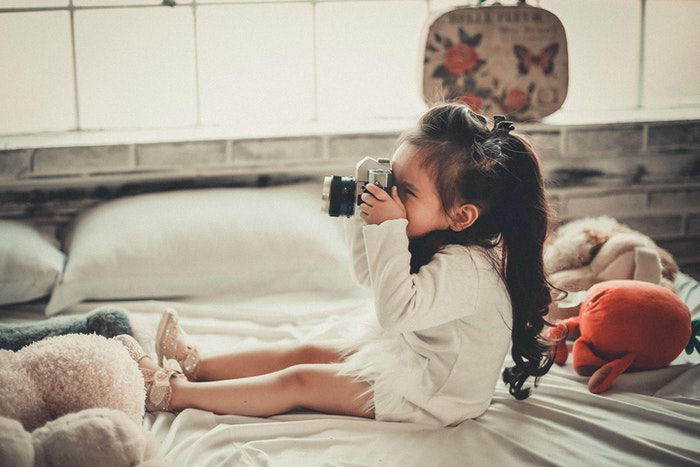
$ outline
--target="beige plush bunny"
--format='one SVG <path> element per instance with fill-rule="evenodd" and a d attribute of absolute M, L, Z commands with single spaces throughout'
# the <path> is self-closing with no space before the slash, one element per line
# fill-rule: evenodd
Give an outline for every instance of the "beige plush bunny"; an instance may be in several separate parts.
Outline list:
<path fill-rule="evenodd" d="M 0 416 L 0 465 L 10 465 L 20 467 L 68 465 L 73 466 L 92 466 L 115 467 L 130 466 L 147 467 L 165 466 L 163 459 L 158 455 L 156 443 L 152 435 L 132 420 L 123 411 L 101 408 L 93 408 L 65 415 L 49 422 L 30 433 L 16 420 Z"/>
<path fill-rule="evenodd" d="M 141 426 L 144 413 L 145 390 L 142 374 L 124 346 L 116 340 L 93 334 L 67 334 L 41 339 L 16 351 L 0 350 L 0 465 L 26 466 L 37 465 L 93 465 L 108 466 L 161 465 L 153 439 Z"/>
<path fill-rule="evenodd" d="M 545 247 L 544 262 L 550 283 L 559 289 L 569 292 L 567 298 L 553 301 L 547 320 L 552 321 L 572 317 L 578 313 L 578 306 L 589 288 L 597 283 L 609 280 L 637 280 L 658 284 L 676 292 L 673 282 L 679 267 L 669 252 L 657 246 L 651 238 L 620 223 L 610 216 L 584 218 L 572 221 L 559 227 Z M 552 298 L 560 298 L 561 291 L 554 289 Z"/>

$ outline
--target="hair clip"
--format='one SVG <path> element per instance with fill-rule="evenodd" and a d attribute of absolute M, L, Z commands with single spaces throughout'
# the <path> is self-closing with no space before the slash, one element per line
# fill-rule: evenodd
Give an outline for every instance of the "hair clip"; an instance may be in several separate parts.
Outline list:
<path fill-rule="evenodd" d="M 504 136 L 509 134 L 509 132 L 515 129 L 513 122 L 507 121 L 505 116 L 501 115 L 493 115 L 494 124 L 492 130 L 491 128 L 491 133 L 497 135 L 502 135 Z"/>

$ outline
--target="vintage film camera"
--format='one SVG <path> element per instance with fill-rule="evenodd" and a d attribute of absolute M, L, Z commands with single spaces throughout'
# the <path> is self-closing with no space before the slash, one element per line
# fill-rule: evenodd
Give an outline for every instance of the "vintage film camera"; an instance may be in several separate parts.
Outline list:
<path fill-rule="evenodd" d="M 393 181 L 390 159 L 384 158 L 378 158 L 364 157 L 356 166 L 356 177 L 326 176 L 324 179 L 322 195 L 322 211 L 334 217 L 344 216 L 349 217 L 355 215 L 355 208 L 361 204 L 361 196 L 366 185 L 370 183 L 381 187 L 390 194 Z"/>

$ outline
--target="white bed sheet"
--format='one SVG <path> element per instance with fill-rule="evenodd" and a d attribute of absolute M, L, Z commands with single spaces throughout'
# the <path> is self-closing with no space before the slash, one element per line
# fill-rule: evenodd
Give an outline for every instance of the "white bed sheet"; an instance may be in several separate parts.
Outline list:
<path fill-rule="evenodd" d="M 478 419 L 466 421 L 457 427 L 445 428 L 417 424 L 381 422 L 355 417 L 328 415 L 302 410 L 267 418 L 218 415 L 189 408 L 177 416 L 167 413 L 147 414 L 143 423 L 159 441 L 168 465 L 304 466 L 453 465 L 700 465 L 700 357 L 681 354 L 671 366 L 659 370 L 622 374 L 611 390 L 598 396 L 587 391 L 587 378 L 574 374 L 570 363 L 562 367 L 554 366 L 527 400 L 517 401 L 509 395 L 504 384 L 499 382 L 490 410 Z M 179 310 L 184 328 L 199 341 L 204 352 L 241 349 L 271 343 L 334 339 L 349 319 L 370 312 L 369 297 L 360 293 L 339 296 L 327 293 L 303 292 L 260 296 L 218 296 L 175 301 L 113 301 L 130 310 L 139 330 L 137 337 L 151 346 L 156 323 L 164 306 L 173 306 Z M 22 321 L 41 317 L 26 312 L 3 314 L 1 321 Z M 93 310 L 97 303 L 84 303 L 71 308 L 71 314 Z"/>

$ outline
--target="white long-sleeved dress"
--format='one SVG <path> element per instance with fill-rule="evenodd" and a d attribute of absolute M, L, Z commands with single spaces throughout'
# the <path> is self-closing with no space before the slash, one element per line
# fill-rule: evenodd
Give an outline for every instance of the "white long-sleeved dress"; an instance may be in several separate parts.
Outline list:
<path fill-rule="evenodd" d="M 511 340 L 512 315 L 509 296 L 505 285 L 489 259 L 490 252 L 480 247 L 446 246 L 415 274 L 410 274 L 410 256 L 406 231 L 407 219 L 388 220 L 378 225 L 366 225 L 362 219 L 354 217 L 344 220 L 345 235 L 351 250 L 353 275 L 359 284 L 372 287 L 376 319 L 357 328 L 345 347 L 339 347 L 349 355 L 342 364 L 341 374 L 346 374 L 371 383 L 376 420 L 425 423 L 449 426 L 483 414 L 490 404 Z"/>

